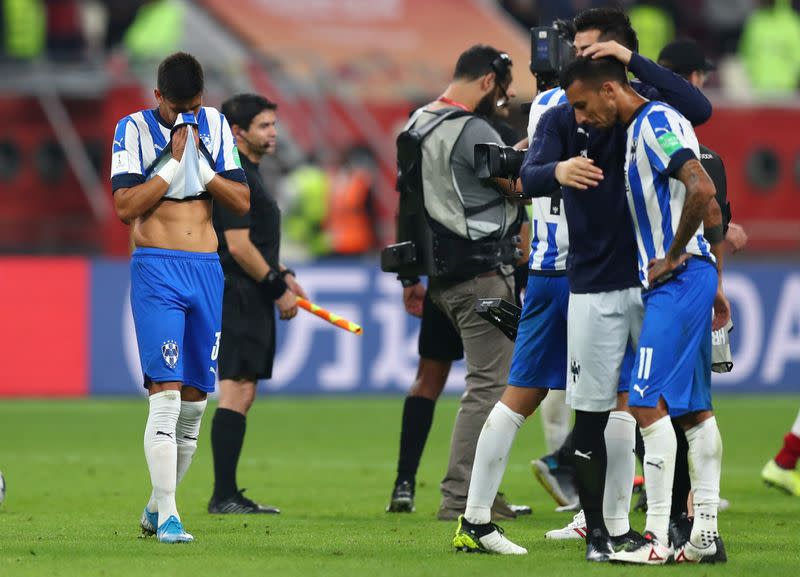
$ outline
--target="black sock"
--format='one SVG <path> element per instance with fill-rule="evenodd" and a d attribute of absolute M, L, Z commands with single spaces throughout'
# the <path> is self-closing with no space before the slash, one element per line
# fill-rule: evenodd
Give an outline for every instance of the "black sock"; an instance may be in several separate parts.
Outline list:
<path fill-rule="evenodd" d="M 574 449 L 573 444 L 573 439 L 574 429 L 567 436 L 561 446 L 556 453 L 558 463 L 560 468 L 571 468 L 573 464 Z"/>
<path fill-rule="evenodd" d="M 435 401 L 424 397 L 410 396 L 405 399 L 402 420 L 402 424 L 396 484 L 407 481 L 414 487 L 416 474 L 432 423 L 435 405 Z"/>
<path fill-rule="evenodd" d="M 607 457 L 604 434 L 610 412 L 596 412 L 576 411 L 575 425 L 573 431 L 573 442 L 574 451 L 572 459 L 580 502 L 585 514 L 589 535 L 595 528 L 607 532 L 603 516 L 603 499 L 607 462 Z"/>
<path fill-rule="evenodd" d="M 677 442 L 677 446 L 670 518 L 676 520 L 680 518 L 683 513 L 688 513 L 688 500 L 691 484 L 689 473 L 688 454 L 689 445 L 683 430 L 674 420 L 672 421 L 676 436 Z"/>
<path fill-rule="evenodd" d="M 643 466 L 645 451 L 644 444 L 640 429 L 637 424 L 635 431 L 635 452 L 639 461 Z"/>
<path fill-rule="evenodd" d="M 246 416 L 238 412 L 222 408 L 217 408 L 212 421 L 211 439 L 214 467 L 215 482 L 214 489 L 214 498 L 223 499 L 231 496 L 238 491 L 236 480 L 236 471 L 246 429 Z"/>

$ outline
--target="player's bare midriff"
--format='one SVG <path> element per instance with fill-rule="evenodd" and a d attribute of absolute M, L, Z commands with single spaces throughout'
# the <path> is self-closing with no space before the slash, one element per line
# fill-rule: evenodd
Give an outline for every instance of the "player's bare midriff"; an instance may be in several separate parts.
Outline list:
<path fill-rule="evenodd" d="M 151 211 L 136 219 L 133 228 L 133 241 L 136 247 L 149 247 L 194 252 L 217 252 L 218 242 L 212 222 L 212 203 L 209 199 L 195 200 L 179 202 L 164 200 L 160 201 Z"/>

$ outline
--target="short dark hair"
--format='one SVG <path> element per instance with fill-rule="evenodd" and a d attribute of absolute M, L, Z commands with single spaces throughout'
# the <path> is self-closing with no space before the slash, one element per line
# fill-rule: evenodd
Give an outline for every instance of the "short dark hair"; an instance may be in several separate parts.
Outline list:
<path fill-rule="evenodd" d="M 606 7 L 586 10 L 575 17 L 574 24 L 577 32 L 583 32 L 589 30 L 599 30 L 601 41 L 615 40 L 634 52 L 638 51 L 638 38 L 635 31 L 632 27 L 629 17 L 620 8 Z"/>
<path fill-rule="evenodd" d="M 566 91 L 572 84 L 578 80 L 595 85 L 599 85 L 606 81 L 616 81 L 623 85 L 629 85 L 625 65 L 613 57 L 607 57 L 596 59 L 589 57 L 580 57 L 571 62 L 560 76 L 560 87 Z"/>
<path fill-rule="evenodd" d="M 493 67 L 493 63 L 501 57 L 502 52 L 490 46 L 478 44 L 471 47 L 462 53 L 457 61 L 453 76 L 453 79 L 473 80 L 492 72 L 499 74 L 501 73 Z M 507 76 L 509 70 L 504 70 L 503 73 Z"/>
<path fill-rule="evenodd" d="M 230 98 L 223 103 L 221 107 L 222 114 L 227 118 L 230 125 L 236 124 L 245 130 L 248 130 L 255 116 L 266 110 L 277 110 L 277 104 L 265 97 L 257 94 L 239 94 Z"/>
<path fill-rule="evenodd" d="M 157 87 L 162 96 L 172 102 L 185 102 L 201 94 L 204 90 L 204 75 L 202 67 L 196 58 L 190 54 L 183 52 L 177 52 L 165 58 L 159 65 L 157 79 Z"/>

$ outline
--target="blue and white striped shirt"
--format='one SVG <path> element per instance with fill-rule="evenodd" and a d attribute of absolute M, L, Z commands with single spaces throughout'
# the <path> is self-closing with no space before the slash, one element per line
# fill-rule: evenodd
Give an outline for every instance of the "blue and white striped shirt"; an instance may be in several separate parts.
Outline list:
<path fill-rule="evenodd" d="M 567 225 L 563 202 L 560 198 L 554 200 L 549 197 L 532 198 L 531 217 L 531 252 L 529 260 L 529 269 L 540 272 L 565 271 L 569 246 Z M 538 94 L 533 101 L 529 115 L 528 134 L 529 143 L 533 143 L 533 135 L 543 113 L 551 107 L 567 102 L 567 98 L 564 89 L 555 88 Z"/>
<path fill-rule="evenodd" d="M 171 158 L 170 154 L 164 152 L 170 141 L 172 127 L 166 124 L 159 114 L 157 109 L 148 109 L 125 116 L 117 124 L 114 136 L 111 173 L 113 190 L 132 187 L 143 183 L 153 177 L 159 168 Z M 202 107 L 197 115 L 197 129 L 200 140 L 200 161 L 205 162 L 222 177 L 239 182 L 246 182 L 246 177 L 240 165 L 234 138 L 226 118 L 217 110 L 210 107 Z"/>
<path fill-rule="evenodd" d="M 647 277 L 649 260 L 664 258 L 670 247 L 679 224 L 686 196 L 686 189 L 682 182 L 671 177 L 686 161 L 700 158 L 699 145 L 691 123 L 674 109 L 660 102 L 649 102 L 640 110 L 627 129 L 627 137 L 625 169 L 627 197 L 636 235 L 638 253 L 639 277 L 644 288 L 649 288 Z M 703 236 L 703 223 L 685 247 L 685 252 L 714 260 L 708 241 Z"/>

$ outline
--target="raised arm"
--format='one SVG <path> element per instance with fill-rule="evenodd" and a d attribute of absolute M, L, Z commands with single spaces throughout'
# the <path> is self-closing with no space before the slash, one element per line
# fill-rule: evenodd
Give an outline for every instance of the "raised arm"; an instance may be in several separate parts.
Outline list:
<path fill-rule="evenodd" d="M 710 118 L 712 111 L 711 104 L 701 91 L 680 76 L 614 41 L 597 42 L 585 50 L 584 55 L 596 58 L 610 56 L 618 59 L 644 84 L 637 87 L 637 91 L 650 100 L 660 100 L 675 108 L 694 125 L 699 125 L 705 122 Z"/>
<path fill-rule="evenodd" d="M 651 100 L 660 100 L 673 107 L 695 126 L 703 124 L 712 116 L 712 105 L 703 93 L 682 77 L 639 54 L 633 53 L 630 60 L 629 69 L 645 86 L 641 86 L 644 90 L 643 96 Z"/>

